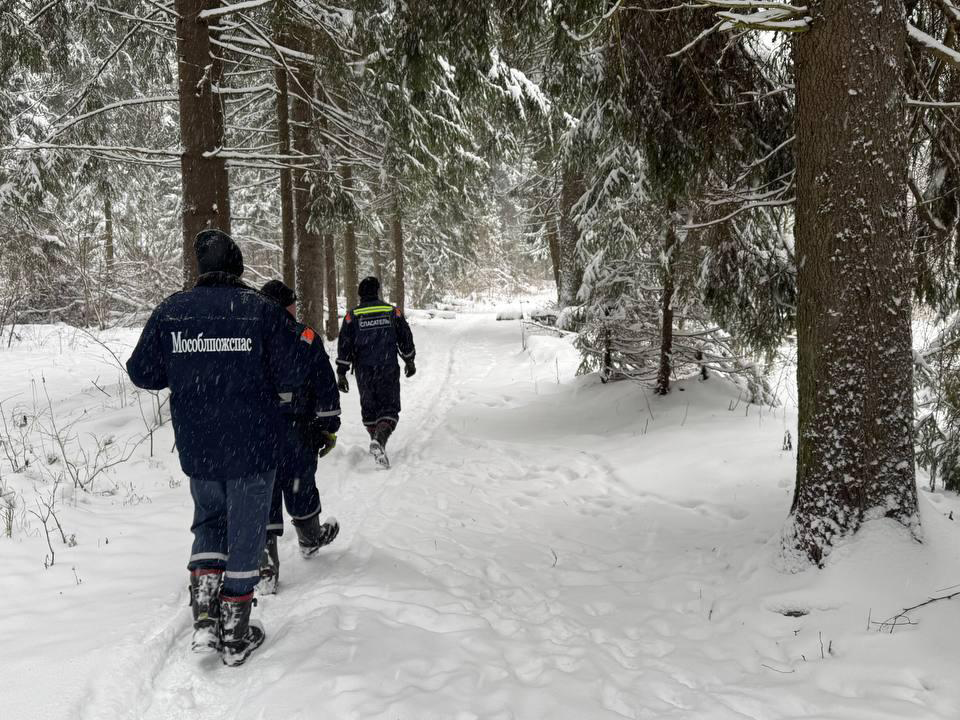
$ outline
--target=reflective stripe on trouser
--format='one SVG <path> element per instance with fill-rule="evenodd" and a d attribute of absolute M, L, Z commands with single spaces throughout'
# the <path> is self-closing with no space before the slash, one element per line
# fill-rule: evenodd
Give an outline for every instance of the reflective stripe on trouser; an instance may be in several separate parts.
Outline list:
<path fill-rule="evenodd" d="M 291 422 L 290 430 L 284 441 L 273 490 L 268 529 L 270 535 L 283 535 L 283 505 L 293 521 L 306 520 L 321 513 L 321 502 L 315 479 L 318 461 L 318 447 L 312 447 Z"/>
<path fill-rule="evenodd" d="M 241 596 L 253 591 L 259 579 L 259 565 L 265 542 L 275 470 L 247 477 L 222 480 L 191 478 L 190 486 L 194 504 L 194 516 L 191 528 L 194 538 L 189 569 L 206 568 L 225 569 L 223 592 L 229 596 Z"/>
<path fill-rule="evenodd" d="M 396 424 L 401 409 L 400 398 L 400 368 L 395 362 L 391 365 L 359 366 L 355 367 L 356 382 L 360 397 L 362 422 L 366 425 L 376 424 L 380 419 L 392 419 Z"/>

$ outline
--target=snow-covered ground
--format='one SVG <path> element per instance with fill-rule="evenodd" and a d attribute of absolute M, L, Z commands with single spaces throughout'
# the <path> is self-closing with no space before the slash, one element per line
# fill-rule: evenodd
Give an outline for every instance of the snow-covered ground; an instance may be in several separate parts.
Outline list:
<path fill-rule="evenodd" d="M 534 335 L 522 351 L 518 324 L 470 314 L 414 321 L 419 373 L 404 384 L 404 413 L 391 447 L 394 469 L 376 472 L 366 452 L 356 393 L 345 397 L 345 423 L 336 452 L 322 462 L 319 480 L 326 510 L 344 527 L 340 538 L 310 563 L 298 557 L 291 532 L 282 539 L 281 593 L 262 600 L 258 611 L 269 635 L 265 646 L 240 669 L 190 655 L 185 563 L 189 545 L 190 497 L 174 455 L 168 421 L 149 438 L 154 400 L 129 388 L 108 350 L 70 328 L 29 328 L 13 348 L 0 350 L 0 397 L 13 451 L 22 437 L 34 447 L 29 468 L 15 475 L 3 458 L 0 491 L 16 497 L 11 540 L 0 536 L 0 719 L 13 720 L 404 718 L 409 720 L 650 718 L 900 720 L 960 717 L 959 598 L 931 604 L 908 615 L 916 623 L 880 633 L 876 624 L 960 581 L 960 504 L 954 495 L 921 493 L 925 544 L 886 522 L 876 522 L 835 553 L 826 571 L 785 572 L 779 559 L 777 539 L 790 503 L 795 456 L 783 448 L 786 431 L 795 437 L 794 409 L 746 406 L 722 379 L 682 382 L 664 399 L 623 382 L 602 386 L 594 377 L 574 378 L 577 356 L 566 340 Z M 66 469 L 58 435 L 75 437 L 64 453 L 75 461 L 82 442 L 89 458 L 66 473 L 80 475 L 130 453 L 132 457 L 92 478 L 92 492 L 75 492 L 71 480 L 56 489 L 54 510 L 69 544 L 53 528 L 53 566 L 40 520 L 55 477 Z M 101 337 L 123 360 L 137 333 L 117 330 Z"/>

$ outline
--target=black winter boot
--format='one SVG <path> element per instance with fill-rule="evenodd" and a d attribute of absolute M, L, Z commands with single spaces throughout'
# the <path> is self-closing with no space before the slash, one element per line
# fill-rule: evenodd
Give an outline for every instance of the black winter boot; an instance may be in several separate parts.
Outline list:
<path fill-rule="evenodd" d="M 312 558 L 320 548 L 332 542 L 337 536 L 340 530 L 338 522 L 335 518 L 331 517 L 321 524 L 317 515 L 302 521 L 292 521 L 297 532 L 301 555 L 305 558 Z"/>
<path fill-rule="evenodd" d="M 254 602 L 253 593 L 239 597 L 221 596 L 222 630 L 222 662 L 228 666 L 238 666 L 244 663 L 253 651 L 262 645 L 265 639 L 265 633 L 262 627 L 257 624 L 250 624 L 250 614 Z"/>
<path fill-rule="evenodd" d="M 221 649 L 220 626 L 221 617 L 220 596 L 223 574 L 223 570 L 194 570 L 190 576 L 190 594 L 194 628 L 192 643 L 192 651 L 199 653 L 217 652 Z"/>
<path fill-rule="evenodd" d="M 278 542 L 278 536 L 274 534 L 269 534 L 266 540 L 260 566 L 260 581 L 257 589 L 260 594 L 276 594 L 279 582 L 279 567 Z"/>
<path fill-rule="evenodd" d="M 396 423 L 391 420 L 381 420 L 376 424 L 372 439 L 380 444 L 381 448 L 385 449 L 389 439 L 396 427 Z"/>

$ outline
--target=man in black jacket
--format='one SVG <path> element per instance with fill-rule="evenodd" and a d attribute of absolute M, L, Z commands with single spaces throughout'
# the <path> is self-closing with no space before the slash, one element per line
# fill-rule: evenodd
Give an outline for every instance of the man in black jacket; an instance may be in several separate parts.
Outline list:
<path fill-rule="evenodd" d="M 320 523 L 321 503 L 316 481 L 318 458 L 327 455 L 336 445 L 336 433 L 340 425 L 340 398 L 330 361 L 322 342 L 317 337 L 311 346 L 309 367 L 303 384 L 289 396 L 282 397 L 282 412 L 285 426 L 274 486 L 269 521 L 267 527 L 267 541 L 261 562 L 258 592 L 271 594 L 276 592 L 279 581 L 279 562 L 278 539 L 283 533 L 283 508 L 285 504 L 298 537 L 301 554 L 306 558 L 314 557 L 319 549 L 333 541 L 339 532 L 339 526 L 334 517 Z M 271 280 L 261 288 L 261 292 L 287 311 L 292 318 L 296 318 L 296 294 L 280 280 Z M 299 331 L 316 337 L 314 331 L 305 325 L 298 324 Z"/>
<path fill-rule="evenodd" d="M 397 355 L 405 362 L 405 377 L 415 375 L 415 348 L 411 330 L 401 311 L 393 306 L 385 303 L 379 298 L 380 284 L 376 277 L 367 277 L 359 283 L 358 291 L 360 302 L 357 307 L 346 312 L 339 335 L 337 364 L 338 386 L 343 393 L 350 391 L 346 375 L 352 366 L 356 376 L 360 396 L 362 420 L 371 438 L 370 452 L 381 467 L 389 468 L 389 461 L 385 452 L 386 443 L 398 424 L 400 409 L 400 372 Z"/>
<path fill-rule="evenodd" d="M 194 506 L 192 553 L 188 564 L 194 620 L 193 650 L 200 652 L 220 651 L 225 665 L 240 665 L 265 639 L 261 626 L 250 624 L 250 611 L 264 545 L 274 478 L 284 426 L 280 411 L 280 394 L 292 392 L 302 384 L 314 339 L 298 329 L 284 310 L 240 280 L 244 268 L 241 251 L 229 236 L 215 229 L 198 233 L 194 246 L 200 275 L 194 288 L 171 295 L 153 311 L 126 366 L 133 384 L 153 391 L 169 387 L 172 420 L 182 471 L 189 477 Z"/>

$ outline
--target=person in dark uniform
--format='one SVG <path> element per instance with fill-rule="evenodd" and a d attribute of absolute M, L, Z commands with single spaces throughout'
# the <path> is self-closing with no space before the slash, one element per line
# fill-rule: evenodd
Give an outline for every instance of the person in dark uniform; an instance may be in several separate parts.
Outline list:
<path fill-rule="evenodd" d="M 358 292 L 360 301 L 357 307 L 346 312 L 339 335 L 337 364 L 338 386 L 341 392 L 349 392 L 347 373 L 352 368 L 355 374 L 360 397 L 362 420 L 371 438 L 370 452 L 381 467 L 390 467 L 385 450 L 387 442 L 397 425 L 401 408 L 400 399 L 400 371 L 397 355 L 404 361 L 406 378 L 415 375 L 415 348 L 411 330 L 401 311 L 379 298 L 380 284 L 376 277 L 367 277 L 359 283 Z"/>
<path fill-rule="evenodd" d="M 170 389 L 170 409 L 181 468 L 189 478 L 194 505 L 192 550 L 188 564 L 194 625 L 193 649 L 198 652 L 220 652 L 225 665 L 240 665 L 266 638 L 262 627 L 249 621 L 254 589 L 258 582 L 276 468 L 285 427 L 281 414 L 280 393 L 292 393 L 302 384 L 314 352 L 315 338 L 300 329 L 283 309 L 240 280 L 244 268 L 241 250 L 228 235 L 215 229 L 198 233 L 194 245 L 200 275 L 194 288 L 167 297 L 152 313 L 126 365 L 133 384 L 149 390 Z"/>
<path fill-rule="evenodd" d="M 303 384 L 290 395 L 282 397 L 282 410 L 285 426 L 274 486 L 269 521 L 267 525 L 267 541 L 261 564 L 258 592 L 270 594 L 276 592 L 279 580 L 278 538 L 283 534 L 283 507 L 285 503 L 298 538 L 301 554 L 306 558 L 313 557 L 321 547 L 333 541 L 339 532 L 339 524 L 332 518 L 320 523 L 321 503 L 315 479 L 319 457 L 323 457 L 335 447 L 337 431 L 340 425 L 340 397 L 330 361 L 322 342 L 318 339 L 311 346 L 310 366 Z M 262 293 L 283 308 L 296 320 L 296 294 L 280 280 L 270 280 L 261 289 Z M 316 335 L 311 328 L 298 323 L 300 332 Z"/>

